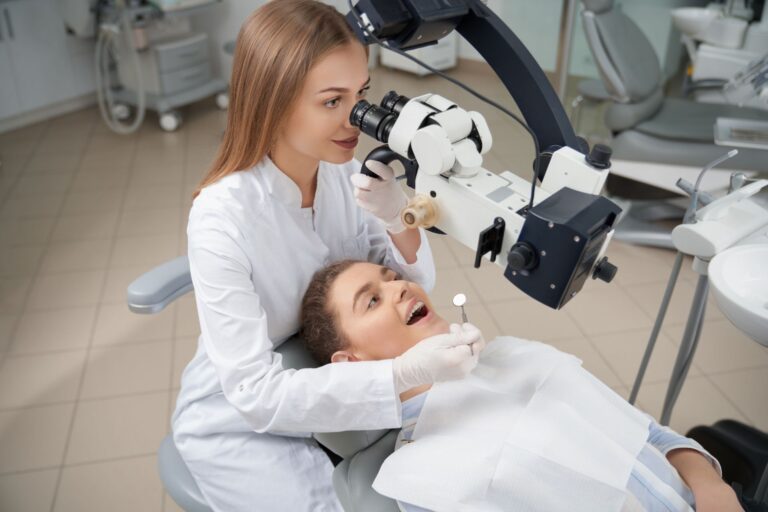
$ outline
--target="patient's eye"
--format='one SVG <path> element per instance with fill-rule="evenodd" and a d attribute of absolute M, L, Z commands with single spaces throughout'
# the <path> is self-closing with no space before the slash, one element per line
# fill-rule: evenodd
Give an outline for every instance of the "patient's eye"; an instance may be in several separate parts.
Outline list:
<path fill-rule="evenodd" d="M 372 308 L 379 302 L 379 298 L 378 295 L 373 295 L 370 300 L 368 304 L 367 309 L 371 309 Z"/>

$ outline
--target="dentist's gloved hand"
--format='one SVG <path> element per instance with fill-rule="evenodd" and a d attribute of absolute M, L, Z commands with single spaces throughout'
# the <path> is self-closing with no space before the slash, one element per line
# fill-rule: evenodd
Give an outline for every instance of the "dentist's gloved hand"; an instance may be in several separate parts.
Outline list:
<path fill-rule="evenodd" d="M 418 386 L 440 381 L 461 379 L 471 372 L 477 364 L 480 351 L 484 349 L 486 344 L 479 329 L 468 323 L 461 325 L 451 324 L 449 333 L 438 335 L 422 340 L 393 361 L 393 370 L 396 390 L 398 394 Z"/>
<path fill-rule="evenodd" d="M 381 180 L 359 173 L 352 175 L 350 179 L 355 188 L 354 194 L 358 205 L 371 213 L 382 221 L 389 232 L 395 234 L 402 232 L 406 229 L 400 218 L 400 212 L 406 206 L 408 199 L 405 193 L 395 179 L 394 171 L 390 166 L 374 160 L 364 162 L 368 168 L 382 178 Z"/>

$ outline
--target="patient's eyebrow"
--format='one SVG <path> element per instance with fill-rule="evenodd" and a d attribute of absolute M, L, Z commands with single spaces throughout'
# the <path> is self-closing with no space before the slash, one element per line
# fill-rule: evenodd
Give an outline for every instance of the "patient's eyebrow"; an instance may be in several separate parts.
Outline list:
<path fill-rule="evenodd" d="M 361 296 L 372 288 L 374 284 L 369 281 L 360 288 L 355 294 L 353 298 L 353 305 L 352 309 L 354 314 L 360 296 Z M 380 274 L 382 278 L 385 276 L 390 269 L 386 267 L 382 266 L 380 269 Z"/>

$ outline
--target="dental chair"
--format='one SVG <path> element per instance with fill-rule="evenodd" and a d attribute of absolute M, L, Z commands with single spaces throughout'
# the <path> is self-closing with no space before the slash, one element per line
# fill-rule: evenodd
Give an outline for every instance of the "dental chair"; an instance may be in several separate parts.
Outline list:
<path fill-rule="evenodd" d="M 393 452 L 397 431 L 385 429 L 376 431 L 355 431 L 317 434 L 313 435 L 322 446 L 339 456 L 342 460 L 335 468 L 333 474 L 333 485 L 340 501 L 346 511 L 384 512 L 398 512 L 399 508 L 394 501 L 375 492 L 371 486 L 384 460 Z M 187 256 L 181 256 L 158 266 L 142 275 L 127 287 L 127 300 L 130 311 L 142 314 L 153 314 L 161 311 L 175 300 L 192 290 L 192 284 Z M 171 434 L 167 434 L 158 451 L 158 470 L 165 489 L 177 504 L 187 512 L 211 512 L 204 497 L 176 448 Z M 292 337 L 275 350 L 282 355 L 282 362 L 286 367 L 298 369 L 317 366 L 298 337 Z"/>
<path fill-rule="evenodd" d="M 655 167 L 674 166 L 698 169 L 727 152 L 728 148 L 716 145 L 714 141 L 714 125 L 718 117 L 768 121 L 768 114 L 764 110 L 741 108 L 732 105 L 699 103 L 683 99 L 665 97 L 663 93 L 663 75 L 653 47 L 637 25 L 610 0 L 583 0 L 582 18 L 586 38 L 611 102 L 605 114 L 605 123 L 612 133 L 613 169 L 607 183 L 607 191 L 618 198 L 636 199 L 640 192 L 654 200 L 641 202 L 634 201 L 629 212 L 617 226 L 614 238 L 628 242 L 673 248 L 669 230 L 644 221 L 681 216 L 684 210 L 670 207 L 658 199 L 670 197 L 673 193 L 659 193 L 648 173 L 622 176 L 622 161 L 649 163 Z M 735 171 L 768 171 L 768 151 L 753 149 L 740 149 L 738 155 L 728 162 Z M 672 184 L 681 176 L 676 173 L 667 180 Z"/>

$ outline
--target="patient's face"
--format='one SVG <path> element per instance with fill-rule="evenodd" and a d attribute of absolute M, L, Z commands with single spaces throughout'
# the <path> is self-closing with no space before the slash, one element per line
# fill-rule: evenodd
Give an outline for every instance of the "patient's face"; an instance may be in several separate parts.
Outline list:
<path fill-rule="evenodd" d="M 437 334 L 449 332 L 449 323 L 437 315 L 425 291 L 417 284 L 403 280 L 394 272 L 386 267 L 369 263 L 355 263 L 337 277 L 330 290 L 330 306 L 336 311 L 340 328 L 351 346 L 334 354 L 334 361 L 376 360 L 393 358 L 400 355 L 423 339 Z"/>

